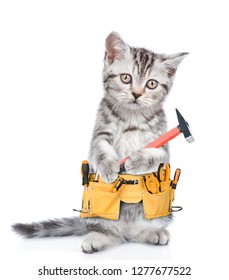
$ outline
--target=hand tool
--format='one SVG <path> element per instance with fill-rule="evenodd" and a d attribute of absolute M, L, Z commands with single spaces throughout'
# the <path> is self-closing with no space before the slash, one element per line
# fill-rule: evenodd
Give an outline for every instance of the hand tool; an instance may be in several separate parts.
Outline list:
<path fill-rule="evenodd" d="M 121 180 L 120 180 L 118 185 L 114 187 L 113 192 L 117 192 L 121 187 L 123 184 L 135 185 L 138 184 L 138 180 L 126 180 L 122 178 Z"/>
<path fill-rule="evenodd" d="M 119 184 L 118 185 L 114 187 L 113 192 L 117 192 L 125 182 L 126 181 L 122 178 L 119 182 Z"/>
<path fill-rule="evenodd" d="M 168 181 L 170 178 L 170 164 L 168 163 L 166 163 L 165 168 L 165 177 L 164 181 Z"/>
<path fill-rule="evenodd" d="M 159 182 L 160 182 L 164 181 L 165 177 L 165 175 L 164 164 L 162 163 L 160 163 L 158 169 L 158 178 Z"/>
<path fill-rule="evenodd" d="M 148 187 L 146 181 L 147 181 L 145 177 L 146 176 L 143 176 L 143 180 L 145 187 L 150 194 L 154 194 L 153 193 Z"/>
<path fill-rule="evenodd" d="M 84 160 L 82 163 L 81 167 L 82 181 L 82 185 L 86 187 L 87 186 L 89 185 L 89 164 L 87 160 Z"/>
<path fill-rule="evenodd" d="M 159 189 L 159 182 L 157 176 L 157 175 L 154 171 L 154 173 L 143 176 L 143 181 L 145 186 L 147 190 L 150 194 L 154 194 L 158 193 Z M 148 180 L 145 178 L 148 177 Z"/>
<path fill-rule="evenodd" d="M 175 189 L 176 189 L 177 184 L 181 173 L 181 170 L 177 168 L 174 175 L 174 178 L 172 182 L 172 188 Z"/>
<path fill-rule="evenodd" d="M 95 177 L 93 181 L 96 182 L 98 182 L 99 174 L 97 170 Z"/>
<path fill-rule="evenodd" d="M 158 176 L 159 186 L 159 192 L 161 192 L 161 187 L 160 183 L 164 181 L 165 177 L 165 175 L 164 164 L 162 163 L 160 163 L 158 169 L 157 178 Z"/>
<path fill-rule="evenodd" d="M 85 190 L 86 188 L 89 184 L 89 162 L 86 160 L 85 159 L 82 163 L 81 168 L 82 180 L 82 184 L 84 187 Z M 73 211 L 81 212 L 85 213 L 85 212 L 81 210 L 73 209 Z M 90 209 L 90 199 L 88 202 L 88 209 Z M 82 198 L 82 208 L 83 210 L 84 201 Z"/>
<path fill-rule="evenodd" d="M 178 126 L 172 129 L 154 141 L 145 146 L 144 148 L 158 148 L 162 146 L 180 134 L 183 133 L 184 136 L 187 142 L 190 143 L 194 142 L 194 138 L 192 135 L 188 124 L 178 110 L 176 108 L 176 112 L 178 120 Z M 125 167 L 124 165 L 127 160 L 129 157 L 129 156 L 120 161 L 120 173 L 125 171 Z"/>

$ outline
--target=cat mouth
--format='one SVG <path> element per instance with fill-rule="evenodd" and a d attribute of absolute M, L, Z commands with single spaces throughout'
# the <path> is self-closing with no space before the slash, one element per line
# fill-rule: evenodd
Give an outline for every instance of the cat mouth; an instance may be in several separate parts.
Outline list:
<path fill-rule="evenodd" d="M 132 99 L 128 101 L 127 104 L 128 106 L 133 108 L 140 107 L 142 106 L 141 101 L 137 100 L 139 99 L 133 99 L 135 100 Z"/>
<path fill-rule="evenodd" d="M 136 100 L 132 101 L 128 103 L 133 106 L 138 106 L 136 107 L 140 106 L 139 102 Z"/>
<path fill-rule="evenodd" d="M 141 106 L 141 103 L 140 103 L 135 100 L 136 101 L 129 102 L 129 106 L 127 106 L 131 108 L 129 109 L 135 110 L 139 109 L 143 106 Z"/>

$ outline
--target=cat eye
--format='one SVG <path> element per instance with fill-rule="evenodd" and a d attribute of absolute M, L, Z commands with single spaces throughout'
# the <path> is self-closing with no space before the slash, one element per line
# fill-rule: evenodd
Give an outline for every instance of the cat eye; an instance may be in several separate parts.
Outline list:
<path fill-rule="evenodd" d="M 157 87 L 158 83 L 156 80 L 151 79 L 147 81 L 146 86 L 147 88 L 151 89 L 155 89 Z"/>
<path fill-rule="evenodd" d="M 121 74 L 120 77 L 121 81 L 126 84 L 128 84 L 132 82 L 132 78 L 131 75 L 127 74 Z"/>

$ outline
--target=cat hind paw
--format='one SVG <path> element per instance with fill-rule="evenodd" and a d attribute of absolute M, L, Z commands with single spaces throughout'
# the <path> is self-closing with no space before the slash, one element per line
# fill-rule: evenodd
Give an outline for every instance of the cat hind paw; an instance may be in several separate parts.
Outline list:
<path fill-rule="evenodd" d="M 170 235 L 168 231 L 164 229 L 163 230 L 156 232 L 153 233 L 149 236 L 148 241 L 150 243 L 154 245 L 167 245 L 169 242 Z"/>
<path fill-rule="evenodd" d="M 119 239 L 114 237 L 114 236 L 107 235 L 97 232 L 93 232 L 89 233 L 83 242 L 81 246 L 83 252 L 88 254 L 92 254 L 93 253 L 98 252 L 108 247 L 113 246 L 116 244 L 120 243 Z"/>

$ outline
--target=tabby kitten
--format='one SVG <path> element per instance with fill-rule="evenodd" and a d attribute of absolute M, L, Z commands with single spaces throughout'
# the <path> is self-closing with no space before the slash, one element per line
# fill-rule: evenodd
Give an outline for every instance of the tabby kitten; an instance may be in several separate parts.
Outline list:
<path fill-rule="evenodd" d="M 89 158 L 91 172 L 98 172 L 104 182 L 110 183 L 116 180 L 119 170 L 119 161 L 130 155 L 125 165 L 126 172 L 130 174 L 138 174 L 156 171 L 160 162 L 169 162 L 169 153 L 167 144 L 160 148 L 142 149 L 145 145 L 161 136 L 167 130 L 166 119 L 163 107 L 163 103 L 171 88 L 178 65 L 188 53 L 180 53 L 171 55 L 157 54 L 143 48 L 129 47 L 117 33 L 113 32 L 106 38 L 106 48 L 104 62 L 103 80 L 104 88 L 104 96 L 100 104 L 90 147 Z M 92 253 L 114 245 L 129 241 L 134 242 L 144 242 L 163 245 L 167 244 L 169 240 L 169 233 L 166 228 L 171 220 L 171 216 L 151 219 L 145 219 L 141 202 L 136 204 L 121 203 L 120 218 L 116 221 L 99 218 L 92 218 L 82 219 L 78 217 L 52 220 L 29 224 L 16 224 L 12 226 L 16 232 L 26 237 L 39 237 L 81 235 L 88 233 L 82 244 L 82 250 L 86 253 Z"/>

